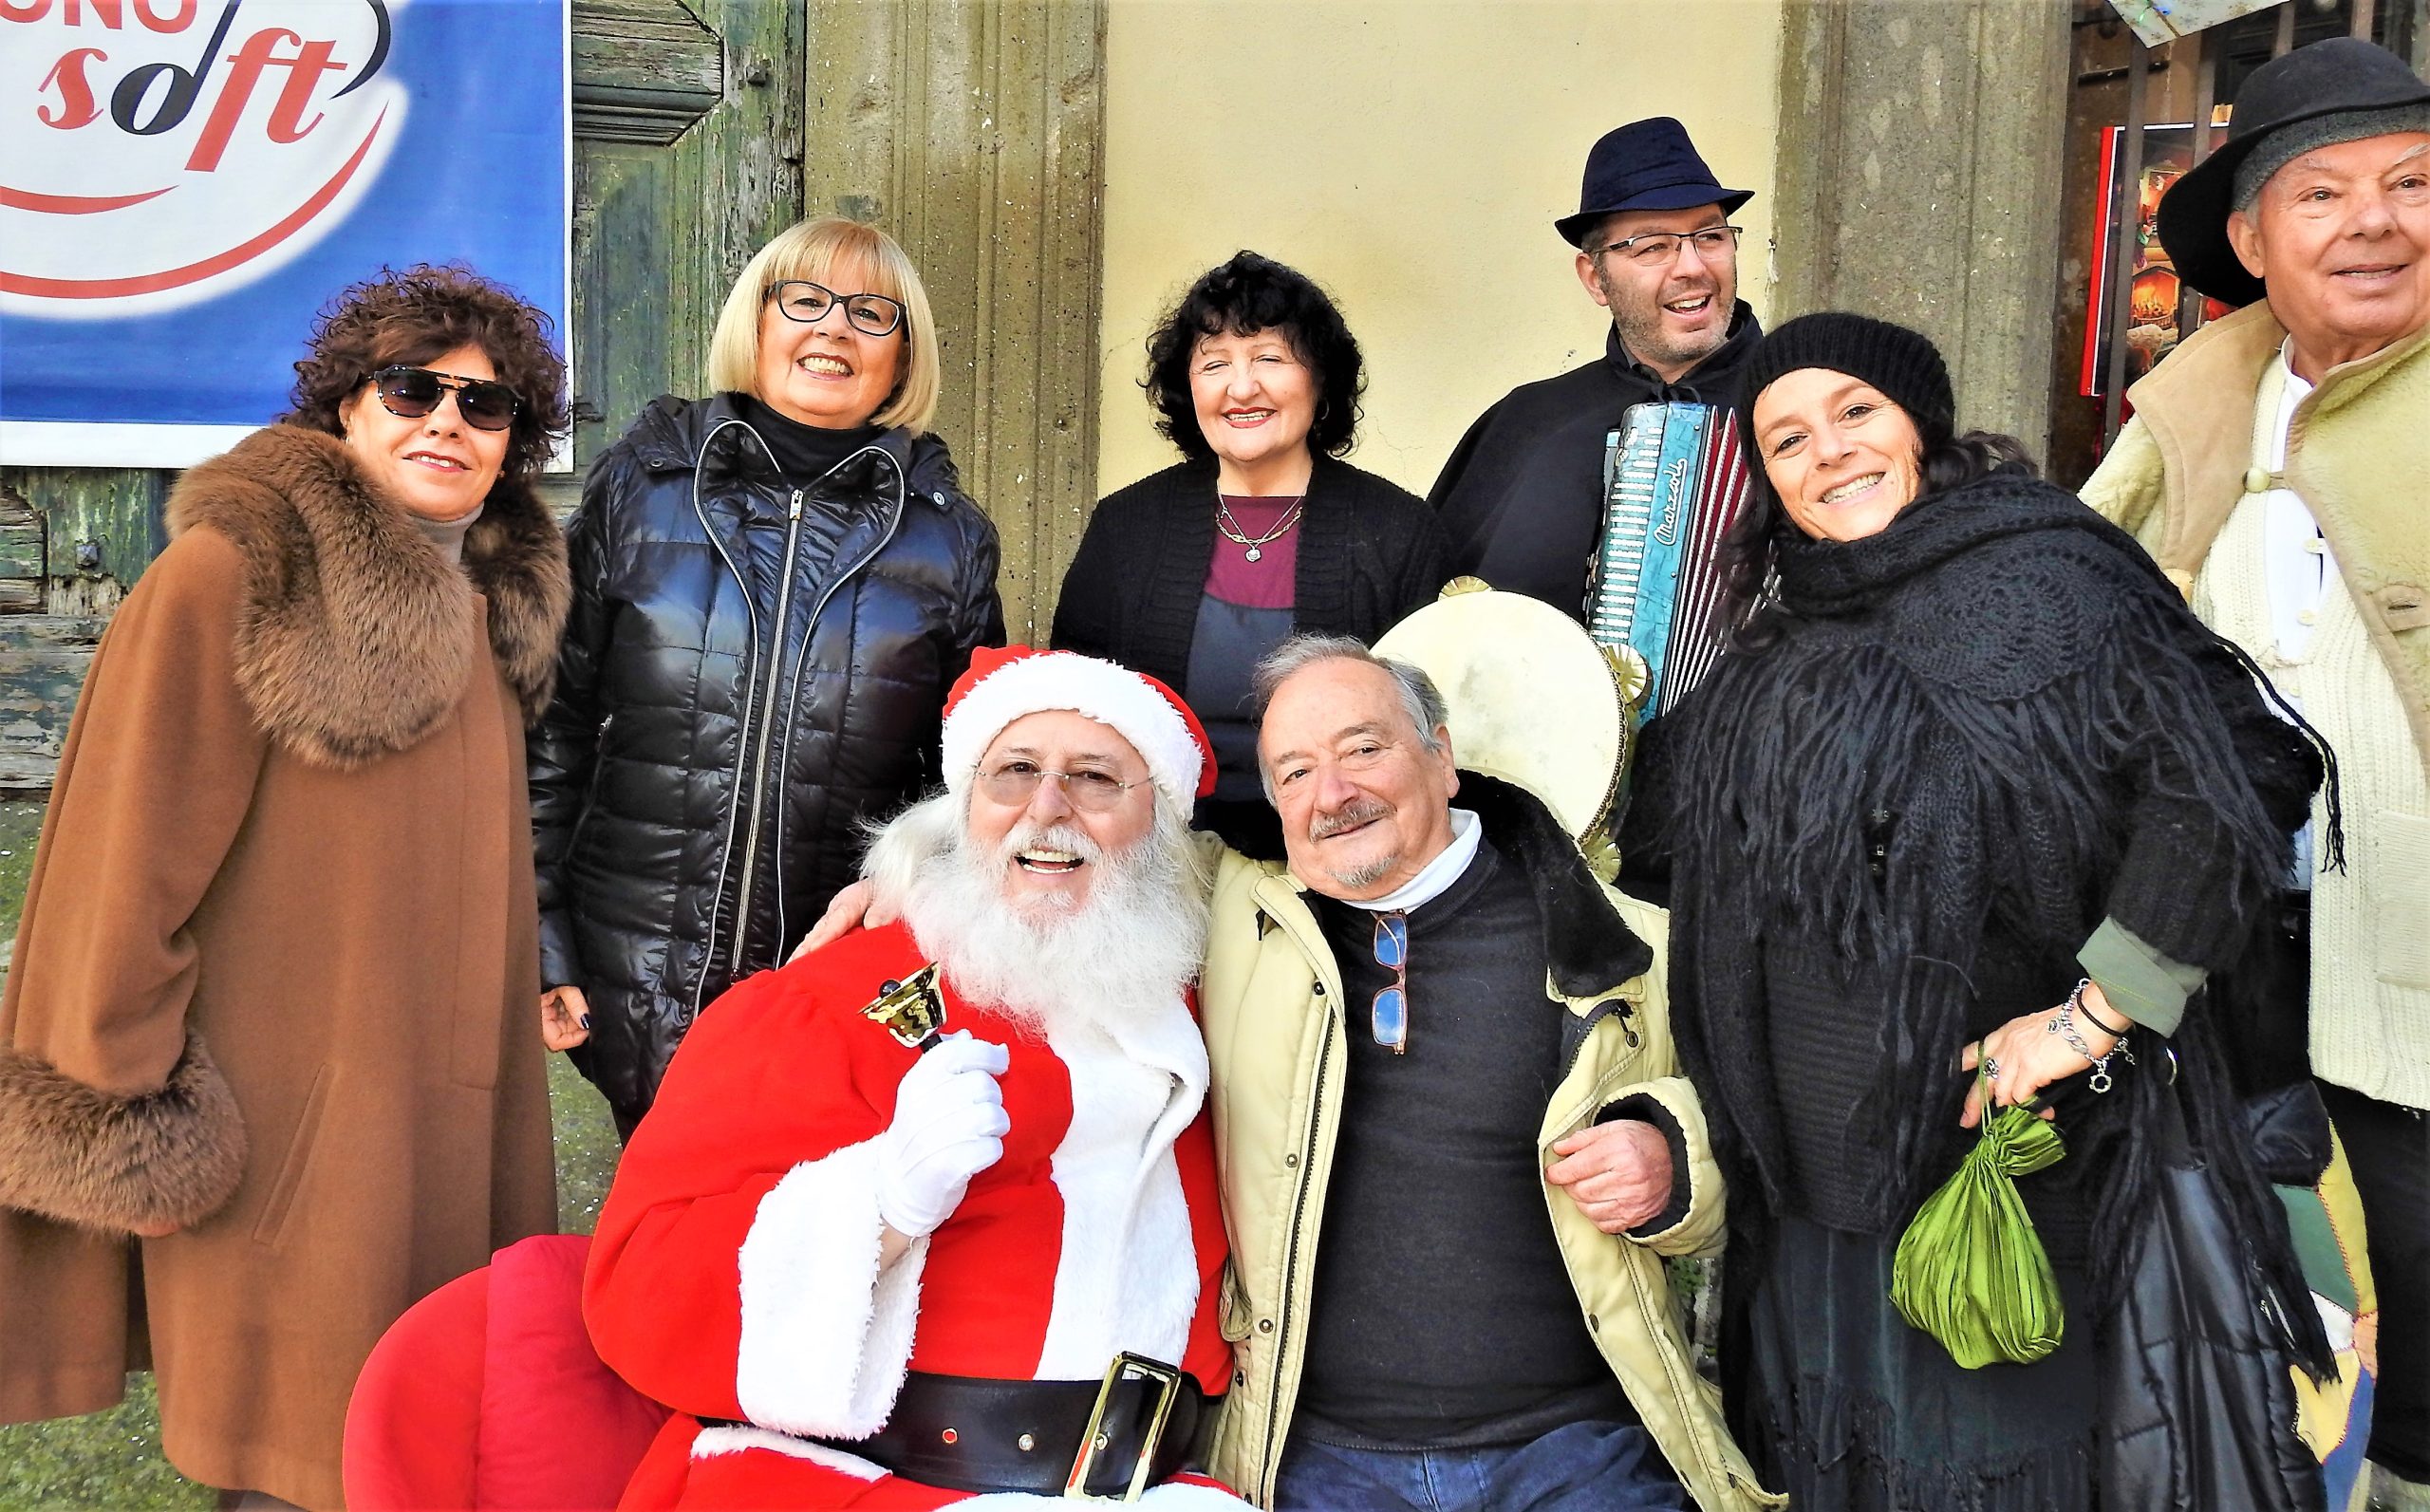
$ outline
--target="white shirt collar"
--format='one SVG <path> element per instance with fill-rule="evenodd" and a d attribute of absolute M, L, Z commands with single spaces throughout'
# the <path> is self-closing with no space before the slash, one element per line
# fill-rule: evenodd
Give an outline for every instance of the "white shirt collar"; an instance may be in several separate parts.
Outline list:
<path fill-rule="evenodd" d="M 2292 339 L 2290 335 L 2282 345 L 2276 360 L 2283 381 L 2277 405 L 2270 420 L 2271 428 L 2266 440 L 2266 455 L 2255 460 L 2271 472 L 2283 471 L 2287 465 L 2287 449 L 2294 412 L 2301 401 L 2311 393 L 2314 386 L 2295 372 L 2292 366 Z"/>
<path fill-rule="evenodd" d="M 1482 837 L 1482 825 L 1473 812 L 1454 807 L 1448 810 L 1453 836 L 1445 849 L 1406 884 L 1387 895 L 1372 900 L 1343 900 L 1373 912 L 1411 911 L 1445 892 L 1465 873 L 1476 856 Z"/>

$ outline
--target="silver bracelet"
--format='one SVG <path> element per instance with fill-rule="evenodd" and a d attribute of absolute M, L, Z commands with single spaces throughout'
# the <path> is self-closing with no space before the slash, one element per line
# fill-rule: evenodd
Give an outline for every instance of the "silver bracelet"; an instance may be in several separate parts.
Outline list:
<path fill-rule="evenodd" d="M 2122 1035 L 2108 1055 L 2095 1055 L 2075 1023 L 2076 1014 L 2081 1011 L 2084 992 L 2091 985 L 2090 979 L 2081 979 L 2058 1011 L 2056 1017 L 2046 1024 L 2046 1031 L 2062 1036 L 2070 1049 L 2087 1060 L 2093 1071 L 2088 1083 L 2095 1093 L 2105 1093 L 2115 1084 L 2108 1068 L 2111 1057 L 2122 1055 L 2130 1065 L 2136 1062 Z"/>

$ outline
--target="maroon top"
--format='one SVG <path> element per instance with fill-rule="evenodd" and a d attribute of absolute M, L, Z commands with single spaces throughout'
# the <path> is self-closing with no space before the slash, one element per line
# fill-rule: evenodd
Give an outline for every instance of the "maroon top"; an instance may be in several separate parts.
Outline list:
<path fill-rule="evenodd" d="M 1219 522 L 1205 589 L 1209 597 L 1244 607 L 1288 609 L 1294 607 L 1298 546 L 1302 532 L 1299 521 L 1282 535 L 1259 547 L 1259 560 L 1247 560 L 1247 548 L 1224 535 Z M 1254 540 L 1271 532 L 1299 500 L 1295 496 L 1223 496 L 1237 531 Z"/>

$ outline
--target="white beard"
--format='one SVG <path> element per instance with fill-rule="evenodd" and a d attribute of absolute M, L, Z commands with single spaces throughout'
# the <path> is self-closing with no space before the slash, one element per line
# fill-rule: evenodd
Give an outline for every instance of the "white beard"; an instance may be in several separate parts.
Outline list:
<path fill-rule="evenodd" d="M 1111 1034 L 1112 1026 L 1172 1006 L 1199 973 L 1207 930 L 1208 888 L 1182 817 L 1159 796 L 1153 830 L 1125 852 L 1106 855 L 1073 827 L 1058 825 L 1042 834 L 1023 823 L 992 854 L 978 851 L 967 842 L 961 798 L 943 793 L 917 804 L 877 831 L 863 870 L 875 887 L 877 904 L 898 909 L 922 950 L 937 961 L 959 997 L 1007 1016 L 1040 1036 L 1069 1027 L 1094 1027 Z M 1013 852 L 1037 844 L 1080 854 L 1094 876 L 1084 902 L 1075 909 L 1049 898 L 1018 905 L 1005 891 L 1006 866 Z"/>

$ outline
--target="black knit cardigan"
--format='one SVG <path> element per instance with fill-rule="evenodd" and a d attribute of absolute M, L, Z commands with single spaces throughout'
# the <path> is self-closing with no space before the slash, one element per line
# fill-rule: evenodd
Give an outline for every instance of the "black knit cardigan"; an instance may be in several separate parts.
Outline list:
<path fill-rule="evenodd" d="M 1198 614 L 1216 539 L 1217 467 L 1212 459 L 1177 464 L 1116 492 L 1098 504 L 1062 586 L 1052 631 L 1053 647 L 1106 658 L 1162 680 L 1187 697 L 1187 677 Z M 1433 512 L 1421 499 L 1387 480 L 1329 457 L 1317 457 L 1299 526 L 1293 625 L 1296 630 L 1355 636 L 1370 643 L 1411 610 L 1435 598 L 1445 581 L 1446 542 Z"/>
<path fill-rule="evenodd" d="M 1877 1222 L 1903 1226 L 1966 1089 L 1954 1070 L 1978 992 L 1972 970 L 1994 936 L 2040 960 L 2067 961 L 2105 914 L 2175 961 L 2232 974 L 2258 943 L 2323 766 L 2300 734 L 2271 712 L 2244 663 L 2198 622 L 2135 542 L 2055 486 L 1999 474 L 1917 501 L 1877 535 L 1845 544 L 1788 537 L 1778 548 L 1777 642 L 1725 657 L 1691 698 L 1650 727 L 1621 842 L 1627 868 L 1671 881 L 1673 1020 L 1688 1073 L 1698 1081 L 1733 1188 L 1733 1217 L 1782 1208 L 1782 1090 L 1770 1084 L 1763 939 L 1808 941 L 1864 969 L 1884 990 L 1866 1137 L 1891 1152 L 1892 1188 L 1875 1193 Z M 2097 1294 L 2125 1274 L 2117 1246 L 2149 1178 L 2149 1123 L 2167 1086 L 2149 1049 L 2069 1154 L 2103 1170 L 2092 1255 Z M 2197 999 L 2173 1039 L 2196 1141 L 2206 1145 L 2256 1240 L 2284 1226 L 2275 1203 L 2244 1159 L 2214 1025 Z M 2287 1250 L 2263 1241 L 2281 1281 L 2295 1285 Z"/>

